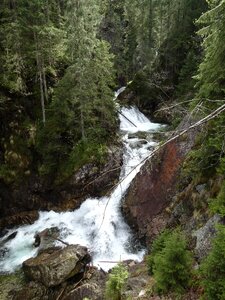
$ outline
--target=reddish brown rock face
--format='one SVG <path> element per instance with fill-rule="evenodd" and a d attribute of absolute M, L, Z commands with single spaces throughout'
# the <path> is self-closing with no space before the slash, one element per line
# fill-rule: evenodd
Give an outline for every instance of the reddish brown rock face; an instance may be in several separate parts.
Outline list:
<path fill-rule="evenodd" d="M 194 139 L 193 132 L 184 137 L 173 141 L 168 144 L 150 160 L 145 163 L 140 172 L 136 177 L 130 187 L 124 201 L 123 210 L 129 224 L 137 230 L 140 238 L 147 239 L 148 243 L 154 236 L 166 226 L 168 215 L 165 209 L 176 192 L 178 181 L 179 183 L 179 175 L 180 169 L 186 155 L 193 145 Z"/>

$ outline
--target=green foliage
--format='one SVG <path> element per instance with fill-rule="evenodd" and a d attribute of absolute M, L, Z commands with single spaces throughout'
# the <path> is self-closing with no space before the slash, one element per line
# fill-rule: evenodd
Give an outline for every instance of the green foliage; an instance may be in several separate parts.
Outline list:
<path fill-rule="evenodd" d="M 103 164 L 105 161 L 107 154 L 107 146 L 96 141 L 96 142 L 87 141 L 87 140 L 83 141 L 81 140 L 74 148 L 70 154 L 69 158 L 63 163 L 60 164 L 58 168 L 59 168 L 57 174 L 58 174 L 58 178 L 56 179 L 57 183 L 61 183 L 62 181 L 66 179 L 70 176 L 77 170 L 84 165 L 90 163 L 94 163 L 98 166 Z"/>
<path fill-rule="evenodd" d="M 225 35 L 225 2 L 222 0 L 218 1 L 208 1 L 209 5 L 209 10 L 198 19 L 197 24 L 202 27 L 198 33 L 203 39 L 202 45 L 204 52 L 203 58 L 198 68 L 198 72 L 195 78 L 197 82 L 196 86 L 197 90 L 196 95 L 196 99 L 193 103 L 192 107 L 198 105 L 202 107 L 202 116 L 208 114 L 223 104 L 225 99 L 224 84 L 225 77 L 224 73 L 225 65 L 224 55 L 225 51 L 224 41 Z M 209 177 L 213 174 L 217 173 L 224 174 L 225 170 L 224 141 L 224 126 L 225 118 L 223 113 L 207 124 L 204 137 L 196 150 L 192 154 L 193 158 L 192 165 L 199 169 L 198 173 L 201 173 L 205 176 Z"/>
<path fill-rule="evenodd" d="M 117 266 L 113 268 L 111 273 L 109 274 L 109 278 L 107 282 L 106 283 L 106 287 L 105 296 L 106 300 L 121 300 L 122 292 L 124 286 L 128 277 L 128 272 L 126 268 L 123 264 L 118 264 Z"/>
<path fill-rule="evenodd" d="M 72 1 L 40 0 L 29 1 L 25 0 L 17 2 L 5 2 L 0 5 L 0 84 L 1 88 L 0 111 L 0 116 L 4 123 L 1 127 L 1 134 L 6 137 L 1 143 L 0 148 L 9 143 L 8 138 L 12 132 L 22 137 L 22 146 L 16 143 L 18 148 L 23 148 L 23 151 L 13 149 L 14 152 L 31 152 L 29 159 L 32 164 L 32 168 L 41 175 L 60 176 L 57 172 L 62 172 L 65 177 L 83 163 L 95 160 L 99 162 L 104 159 L 106 146 L 117 128 L 117 118 L 113 96 L 112 87 L 114 83 L 113 56 L 109 53 L 109 44 L 97 38 L 99 27 L 105 12 L 106 3 L 98 0 Z M 10 160 L 6 160 L 7 153 L 0 156 L 1 164 L 0 176 L 8 181 L 25 172 L 18 172 L 16 164 L 12 168 Z M 35 135 L 30 145 L 30 139 L 23 124 L 24 120 L 29 120 L 27 126 L 36 130 Z M 88 149 L 84 150 L 84 143 Z"/>
<path fill-rule="evenodd" d="M 217 173 L 223 175 L 225 171 L 224 145 L 224 133 L 223 128 L 225 120 L 224 115 L 222 114 L 216 118 L 212 120 L 205 126 L 205 130 L 200 133 L 197 138 L 195 143 L 195 147 L 188 155 L 186 161 L 184 165 L 184 172 L 190 177 L 194 178 L 198 178 L 202 177 L 209 178 Z"/>
<path fill-rule="evenodd" d="M 168 238 L 171 234 L 171 231 L 169 230 L 165 230 L 154 240 L 151 247 L 151 251 L 150 255 L 147 256 L 147 261 L 148 271 L 151 276 L 153 274 L 154 264 L 154 259 L 156 255 L 162 251 L 165 247 L 166 242 Z"/>
<path fill-rule="evenodd" d="M 211 300 L 221 300 L 225 299 L 225 227 L 221 225 L 217 229 L 217 235 L 213 242 L 212 250 L 211 251 L 201 266 L 202 284 L 204 288 L 204 299 Z"/>
<path fill-rule="evenodd" d="M 42 153 L 43 161 L 40 170 L 42 174 L 58 174 L 61 179 L 69 176 L 79 167 L 86 163 L 95 161 L 100 163 L 104 159 L 106 151 L 106 145 L 113 140 L 112 136 L 117 128 L 117 119 L 115 105 L 111 88 L 113 84 L 113 65 L 112 61 L 113 57 L 109 52 L 109 47 L 107 43 L 98 39 L 96 35 L 97 25 L 101 18 L 98 11 L 100 7 L 94 2 L 90 1 L 89 7 L 87 2 L 82 2 L 79 7 L 79 13 L 75 14 L 71 5 L 75 5 L 74 9 L 76 9 L 76 3 L 69 3 L 67 15 L 68 21 L 68 53 L 70 64 L 55 90 L 45 127 L 40 129 L 40 134 L 38 140 L 38 149 Z M 93 25 L 87 23 L 92 12 L 93 15 L 91 21 Z M 72 30 L 74 25 L 77 33 L 76 39 Z M 49 141 L 47 145 L 45 142 L 47 137 Z"/>
<path fill-rule="evenodd" d="M 166 293 L 171 291 L 177 293 L 182 293 L 189 285 L 191 276 L 192 260 L 191 253 L 187 249 L 186 241 L 183 235 L 180 231 L 174 231 L 172 232 L 166 231 L 160 235 L 154 243 L 153 251 L 152 256 L 150 260 L 150 271 L 152 271 L 154 279 L 156 280 L 156 288 L 157 292 L 162 293 Z"/>
<path fill-rule="evenodd" d="M 203 44 L 205 57 L 199 67 L 199 71 L 197 77 L 198 81 L 197 85 L 199 88 L 199 95 L 206 98 L 217 95 L 221 96 L 221 94 L 224 95 L 223 83 L 225 79 L 224 71 L 225 65 L 224 57 L 225 47 L 224 43 L 225 33 L 225 4 L 224 0 L 218 1 L 209 1 L 210 5 L 210 9 L 198 19 L 198 24 L 205 26 L 199 30 L 199 35 L 203 36 Z"/>
<path fill-rule="evenodd" d="M 212 199 L 209 204 L 210 208 L 213 213 L 217 213 L 221 215 L 223 218 L 225 215 L 225 181 L 223 181 L 220 191 L 216 198 L 217 199 Z"/>

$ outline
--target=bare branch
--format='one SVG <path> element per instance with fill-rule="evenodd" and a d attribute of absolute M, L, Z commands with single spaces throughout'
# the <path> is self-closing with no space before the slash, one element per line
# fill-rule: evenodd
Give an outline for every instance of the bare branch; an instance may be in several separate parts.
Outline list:
<path fill-rule="evenodd" d="M 115 185 L 110 189 L 110 191 L 114 189 L 114 188 L 122 183 L 137 167 L 141 165 L 145 162 L 151 158 L 157 153 L 158 153 L 160 149 L 161 149 L 168 144 L 173 141 L 177 139 L 189 131 L 206 123 L 220 115 L 221 113 L 225 111 L 225 104 L 224 104 L 218 108 L 208 115 L 195 123 L 191 125 L 186 129 L 182 130 L 181 132 L 170 138 L 163 143 L 161 144 L 152 151 L 150 155 L 145 158 L 135 167 L 122 179 Z M 112 199 L 109 197 L 107 202 L 103 213 L 103 217 L 99 230 L 100 230 L 104 221 L 105 217 L 105 213 L 109 203 L 109 201 Z"/>

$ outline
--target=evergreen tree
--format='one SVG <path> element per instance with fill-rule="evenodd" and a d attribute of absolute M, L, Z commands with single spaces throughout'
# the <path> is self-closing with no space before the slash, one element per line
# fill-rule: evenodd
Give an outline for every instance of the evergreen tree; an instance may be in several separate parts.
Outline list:
<path fill-rule="evenodd" d="M 157 291 L 165 293 L 170 291 L 180 293 L 184 291 L 188 287 L 190 280 L 191 274 L 192 260 L 191 255 L 187 248 L 186 242 L 184 236 L 178 231 L 174 231 L 170 236 L 165 235 L 158 245 L 160 245 L 159 250 L 154 257 L 153 272 L 153 276 L 156 281 L 156 287 Z M 165 236 L 167 238 L 165 241 Z M 160 249 L 163 245 L 164 247 Z"/>
<path fill-rule="evenodd" d="M 224 97 L 224 92 L 223 83 L 225 79 L 224 68 L 225 70 L 225 62 L 224 58 L 225 48 L 224 40 L 225 36 L 225 1 L 223 0 L 218 1 L 212 0 L 208 1 L 210 9 L 198 19 L 198 24 L 205 26 L 199 30 L 199 34 L 203 37 L 204 58 L 199 68 L 198 76 L 196 77 L 198 80 L 197 86 L 199 87 L 199 96 L 204 98 L 217 97 Z"/>
<path fill-rule="evenodd" d="M 4 2 L 1 7 L 1 11 L 3 18 L 1 39 L 2 49 L 3 71 L 0 78 L 0 83 L 11 91 L 20 92 L 26 95 L 30 93 L 34 94 L 38 93 L 38 97 L 40 97 L 43 123 L 45 123 L 45 106 L 48 101 L 49 94 L 48 85 L 48 79 L 56 77 L 56 73 L 57 63 L 62 60 L 64 53 L 63 45 L 64 39 L 64 33 L 62 29 L 61 16 L 56 20 L 57 13 L 54 9 L 59 6 L 57 1 L 24 1 L 17 2 L 13 1 L 8 3 Z"/>
<path fill-rule="evenodd" d="M 204 299 L 211 300 L 221 300 L 225 299 L 225 226 L 219 225 L 217 235 L 213 243 L 212 249 L 210 253 L 201 266 L 202 282 L 204 289 Z"/>
<path fill-rule="evenodd" d="M 224 40 L 225 36 L 225 0 L 215 1 L 208 1 L 209 6 L 209 10 L 201 16 L 197 22 L 201 28 L 198 33 L 203 38 L 202 46 L 204 51 L 204 55 L 201 63 L 198 69 L 198 73 L 195 77 L 197 80 L 196 87 L 197 89 L 195 105 L 198 103 L 202 103 L 203 113 L 207 114 L 211 111 L 219 107 L 225 98 L 225 92 L 224 88 L 225 76 L 224 72 L 225 66 L 224 56 L 225 50 Z M 223 126 L 225 121 L 224 114 L 221 114 L 219 117 L 211 121 L 207 126 L 207 135 L 202 138 L 202 142 L 197 151 L 193 155 L 195 158 L 194 164 L 197 168 L 196 172 L 201 173 L 205 176 L 211 176 L 216 173 L 224 174 L 225 166 L 224 143 L 224 130 Z"/>
<path fill-rule="evenodd" d="M 112 272 L 110 273 L 108 281 L 106 283 L 106 287 L 105 298 L 108 300 L 121 300 L 122 298 L 122 291 L 128 277 L 128 272 L 125 267 L 121 264 L 118 265 L 112 269 Z"/>
<path fill-rule="evenodd" d="M 103 150 L 111 137 L 112 132 L 116 129 L 116 114 L 111 87 L 113 84 L 113 67 L 112 56 L 109 52 L 109 47 L 107 43 L 99 39 L 97 35 L 102 17 L 100 4 L 96 1 L 91 0 L 89 1 L 68 1 L 68 5 L 66 11 L 67 47 L 69 66 L 60 82 L 55 90 L 53 100 L 50 106 L 49 121 L 40 135 L 39 142 L 39 147 L 43 152 L 43 163 L 40 170 L 45 174 L 50 172 L 57 174 L 58 169 L 67 176 L 83 163 L 93 160 L 100 159 L 105 150 Z M 44 145 L 44 141 L 49 132 L 51 137 L 48 145 Z"/>

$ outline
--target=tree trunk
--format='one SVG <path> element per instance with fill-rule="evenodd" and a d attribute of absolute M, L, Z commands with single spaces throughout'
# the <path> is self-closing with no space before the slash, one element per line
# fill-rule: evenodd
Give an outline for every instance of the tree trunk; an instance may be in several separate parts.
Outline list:
<path fill-rule="evenodd" d="M 36 45 L 36 59 L 37 67 L 39 78 L 40 88 L 41 100 L 42 118 L 43 123 L 45 126 L 46 119 L 45 108 L 44 93 L 44 89 L 43 74 L 43 64 L 39 56 L 39 43 L 38 38 L 36 33 L 34 31 L 34 38 Z"/>
<path fill-rule="evenodd" d="M 42 119 L 45 126 L 46 119 L 45 110 L 44 92 L 43 87 L 43 82 L 42 73 L 43 72 L 39 71 L 39 80 L 40 84 L 41 100 L 42 115 Z"/>
<path fill-rule="evenodd" d="M 84 122 L 83 108 L 81 108 L 81 116 L 80 114 L 81 120 L 81 129 L 82 139 L 84 140 L 85 139 L 85 135 Z"/>
<path fill-rule="evenodd" d="M 47 84 L 46 77 L 45 68 L 43 68 L 43 78 L 44 90 L 44 94 L 47 104 L 48 102 L 48 93 Z"/>

